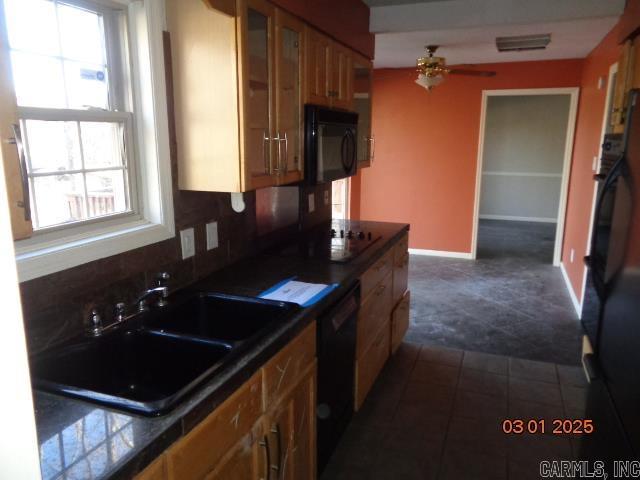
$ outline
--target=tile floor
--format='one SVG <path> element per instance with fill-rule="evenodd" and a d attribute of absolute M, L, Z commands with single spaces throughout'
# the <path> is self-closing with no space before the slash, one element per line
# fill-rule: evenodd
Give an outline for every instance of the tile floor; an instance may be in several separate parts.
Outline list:
<path fill-rule="evenodd" d="M 532 361 L 504 356 L 420 345 L 405 341 L 385 367 L 362 408 L 355 416 L 322 476 L 322 480 L 436 480 L 519 480 L 538 479 L 539 460 L 573 459 L 580 440 L 547 434 L 511 436 L 501 432 L 503 418 L 545 418 L 550 425 L 552 418 L 576 418 L 584 415 L 586 389 L 584 378 L 579 367 Z"/>
<path fill-rule="evenodd" d="M 551 266 L 555 231 L 555 224 L 494 221 L 483 220 L 480 224 L 477 261 L 412 255 L 410 260 L 411 324 L 406 340 L 417 343 L 435 345 L 564 364 L 578 364 L 580 359 L 582 331 L 559 268 Z"/>

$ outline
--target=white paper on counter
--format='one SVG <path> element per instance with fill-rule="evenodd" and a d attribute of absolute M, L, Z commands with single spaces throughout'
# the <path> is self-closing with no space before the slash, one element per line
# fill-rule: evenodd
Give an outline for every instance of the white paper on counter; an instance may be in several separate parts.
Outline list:
<path fill-rule="evenodd" d="M 296 303 L 300 305 L 307 305 L 315 297 L 332 288 L 328 285 L 324 284 L 318 284 L 302 282 L 294 280 L 288 280 L 266 291 L 259 297 L 266 299 Z"/>

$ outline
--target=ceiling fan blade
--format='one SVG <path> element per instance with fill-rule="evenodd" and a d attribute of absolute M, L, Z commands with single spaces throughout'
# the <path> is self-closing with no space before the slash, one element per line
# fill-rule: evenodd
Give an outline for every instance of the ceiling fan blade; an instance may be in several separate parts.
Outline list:
<path fill-rule="evenodd" d="M 464 75 L 471 76 L 492 77 L 496 75 L 496 71 L 486 71 L 467 69 L 460 69 L 456 68 L 454 69 L 450 69 L 449 72 L 451 74 Z"/>

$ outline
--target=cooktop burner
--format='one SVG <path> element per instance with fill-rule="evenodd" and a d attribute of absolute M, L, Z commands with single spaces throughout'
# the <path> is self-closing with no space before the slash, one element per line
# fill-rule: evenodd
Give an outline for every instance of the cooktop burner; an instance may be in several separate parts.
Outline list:
<path fill-rule="evenodd" d="M 312 232 L 299 241 L 288 245 L 279 250 L 279 254 L 285 256 L 298 256 L 304 258 L 316 258 L 327 259 L 334 262 L 345 263 L 356 257 L 377 241 L 383 237 L 379 234 L 360 228 L 359 222 L 345 221 L 334 221 L 331 225 L 330 230 L 323 229 Z"/>

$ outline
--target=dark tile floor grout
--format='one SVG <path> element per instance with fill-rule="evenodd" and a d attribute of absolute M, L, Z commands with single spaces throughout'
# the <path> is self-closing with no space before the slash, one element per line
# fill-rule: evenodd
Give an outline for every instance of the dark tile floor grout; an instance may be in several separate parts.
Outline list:
<path fill-rule="evenodd" d="M 479 227 L 478 260 L 470 260 L 412 255 L 410 262 L 410 276 L 409 287 L 412 293 L 411 323 L 406 339 L 416 343 L 442 346 L 565 364 L 576 365 L 580 362 L 582 330 L 559 268 L 552 266 L 555 224 L 482 220 Z"/>
<path fill-rule="evenodd" d="M 501 479 L 522 480 L 538 478 L 538 464 L 541 459 L 573 459 L 576 441 L 547 434 L 541 435 L 509 436 L 501 432 L 502 419 L 527 415 L 532 418 L 567 415 L 570 390 L 574 397 L 571 401 L 582 408 L 585 382 L 581 368 L 445 348 L 425 346 L 404 342 L 382 371 L 363 407 L 355 416 L 324 473 L 321 480 L 359 479 L 432 480 Z M 537 403 L 523 400 L 513 393 L 517 387 L 525 393 L 548 389 L 549 398 L 535 398 L 548 403 Z M 577 408 L 572 411 L 578 416 L 584 413 Z M 561 406 L 552 406 L 559 399 Z M 500 387 L 506 380 L 506 389 Z"/>

